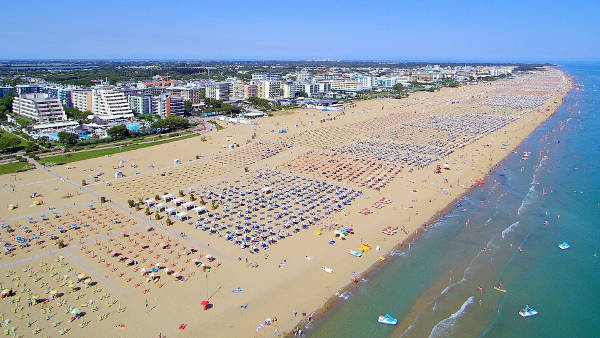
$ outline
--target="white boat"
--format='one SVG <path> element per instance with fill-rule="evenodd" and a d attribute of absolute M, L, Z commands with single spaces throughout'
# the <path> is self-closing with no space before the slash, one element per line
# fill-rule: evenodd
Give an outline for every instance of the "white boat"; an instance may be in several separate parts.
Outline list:
<path fill-rule="evenodd" d="M 526 306 L 520 310 L 519 313 L 522 317 L 530 317 L 534 316 L 538 314 L 538 311 L 533 308 L 529 307 L 530 306 Z"/>
<path fill-rule="evenodd" d="M 326 272 L 331 274 L 335 272 L 334 271 L 333 269 L 328 267 L 322 266 L 321 269 Z"/>
<path fill-rule="evenodd" d="M 354 250 L 350 250 L 349 253 L 353 256 L 357 257 L 361 257 L 362 255 L 363 254 L 358 251 Z"/>
<path fill-rule="evenodd" d="M 563 242 L 558 245 L 559 248 L 563 250 L 569 249 L 570 248 L 570 244 L 567 244 L 569 243 L 563 241 Z"/>
<path fill-rule="evenodd" d="M 389 314 L 384 314 L 386 315 L 380 315 L 378 319 L 378 322 L 382 324 L 389 325 L 397 325 L 398 321 L 398 320 L 394 318 Z"/>

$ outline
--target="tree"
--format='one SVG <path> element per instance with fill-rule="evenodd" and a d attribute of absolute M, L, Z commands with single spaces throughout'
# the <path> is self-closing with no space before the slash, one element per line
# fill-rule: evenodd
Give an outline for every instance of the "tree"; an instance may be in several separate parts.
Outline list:
<path fill-rule="evenodd" d="M 78 135 L 74 133 L 66 132 L 59 132 L 58 134 L 59 142 L 64 145 L 67 146 L 75 145 L 78 139 Z"/>
<path fill-rule="evenodd" d="M 7 132 L 5 132 L 0 135 L 0 151 L 5 152 L 11 152 L 15 150 L 21 143 L 21 139 L 17 136 Z"/>
<path fill-rule="evenodd" d="M 308 97 L 308 95 L 305 91 L 300 91 L 296 93 L 295 96 L 296 97 L 306 97 L 304 98 Z"/>
<path fill-rule="evenodd" d="M 393 87 L 394 90 L 398 92 L 402 92 L 404 88 L 402 84 L 400 83 L 396 83 Z"/>
<path fill-rule="evenodd" d="M 192 103 L 191 101 L 187 100 L 185 100 L 184 103 L 184 112 L 189 113 L 193 110 Z"/>
<path fill-rule="evenodd" d="M 17 115 L 13 117 L 16 122 L 21 128 L 25 128 L 28 126 L 33 124 L 34 122 L 34 121 L 30 119 L 23 116 Z"/>
<path fill-rule="evenodd" d="M 122 124 L 109 128 L 107 131 L 107 135 L 116 140 L 124 139 L 130 136 L 130 133 L 126 126 Z"/>
<path fill-rule="evenodd" d="M 199 96 L 200 98 L 204 98 L 206 93 L 206 89 L 204 88 L 200 88 L 199 91 Z"/>
<path fill-rule="evenodd" d="M 173 131 L 188 128 L 190 125 L 189 120 L 183 117 L 175 115 L 171 115 L 163 119 L 156 121 L 152 124 L 152 128 L 160 129 L 164 131 Z"/>
<path fill-rule="evenodd" d="M 72 108 L 68 107 L 63 107 L 68 118 L 75 120 L 81 120 L 86 119 L 88 115 L 91 115 L 91 113 L 86 111 L 82 111 L 77 108 L 73 107 Z"/>

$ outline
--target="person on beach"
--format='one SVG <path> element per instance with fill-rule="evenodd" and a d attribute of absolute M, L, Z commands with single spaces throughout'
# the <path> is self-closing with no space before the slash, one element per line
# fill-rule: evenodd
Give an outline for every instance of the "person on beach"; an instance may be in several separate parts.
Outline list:
<path fill-rule="evenodd" d="M 477 288 L 480 295 L 481 296 L 483 292 L 483 289 L 481 285 L 480 286 L 479 284 Z"/>

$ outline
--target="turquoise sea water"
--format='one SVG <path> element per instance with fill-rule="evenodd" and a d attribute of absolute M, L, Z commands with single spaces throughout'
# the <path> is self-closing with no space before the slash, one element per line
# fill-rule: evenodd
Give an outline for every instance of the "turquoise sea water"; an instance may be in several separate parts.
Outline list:
<path fill-rule="evenodd" d="M 600 335 L 600 63 L 575 63 L 560 67 L 574 77 L 575 85 L 556 114 L 545 122 L 490 175 L 487 184 L 475 189 L 406 250 L 396 252 L 390 262 L 373 274 L 345 300 L 337 305 L 306 332 L 309 337 L 475 337 L 591 337 Z M 390 313 L 400 321 L 397 327 L 377 324 L 379 313 Z M 535 307 L 541 314 L 530 318 L 523 318 L 517 313 L 525 303 Z M 500 281 L 508 292 L 500 293 L 491 288 Z M 556 246 L 565 240 L 573 246 L 568 250 L 561 250 Z M 532 152 L 529 160 L 520 160 L 524 151 Z M 484 288 L 481 296 L 477 290 L 480 284 Z"/>

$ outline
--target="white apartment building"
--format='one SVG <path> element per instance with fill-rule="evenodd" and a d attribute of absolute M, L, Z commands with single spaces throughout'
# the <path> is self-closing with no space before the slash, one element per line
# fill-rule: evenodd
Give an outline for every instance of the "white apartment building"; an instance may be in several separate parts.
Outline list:
<path fill-rule="evenodd" d="M 326 93 L 331 91 L 331 82 L 329 81 L 322 81 L 317 83 L 318 87 L 318 92 L 321 93 Z"/>
<path fill-rule="evenodd" d="M 295 74 L 297 81 L 302 82 L 307 82 L 311 80 L 312 78 L 312 73 L 306 69 L 303 69 L 299 71 L 295 73 Z"/>
<path fill-rule="evenodd" d="M 281 97 L 281 81 L 260 81 L 258 84 L 258 97 L 266 99 L 276 99 Z"/>
<path fill-rule="evenodd" d="M 62 121 L 66 120 L 66 115 L 62 105 L 59 99 L 50 97 L 48 94 L 42 93 L 28 93 L 19 97 L 15 97 L 13 101 L 13 113 L 20 115 L 38 122 L 49 122 Z"/>
<path fill-rule="evenodd" d="M 96 88 L 92 90 L 92 113 L 95 115 L 113 118 L 124 118 L 133 116 L 129 103 L 123 92 L 110 89 L 100 89 Z"/>
<path fill-rule="evenodd" d="M 73 108 L 74 107 L 82 111 L 87 111 L 91 112 L 92 110 L 92 91 L 90 90 L 74 90 L 72 93 Z"/>
<path fill-rule="evenodd" d="M 331 90 L 350 91 L 356 91 L 360 90 L 359 87 L 359 83 L 357 80 L 348 78 L 340 78 L 342 79 L 337 79 L 331 80 Z"/>
<path fill-rule="evenodd" d="M 199 88 L 193 87 L 184 87 L 181 86 L 177 87 L 167 87 L 165 92 L 171 95 L 171 96 L 180 97 L 185 101 L 189 101 L 193 104 L 200 103 Z"/>
<path fill-rule="evenodd" d="M 362 90 L 371 90 L 374 85 L 374 77 L 370 75 L 362 75 L 357 77 L 357 80 Z"/>
<path fill-rule="evenodd" d="M 229 84 L 225 82 L 221 82 L 217 83 L 213 83 L 206 86 L 206 97 L 209 98 L 218 100 L 225 101 L 229 100 Z"/>

